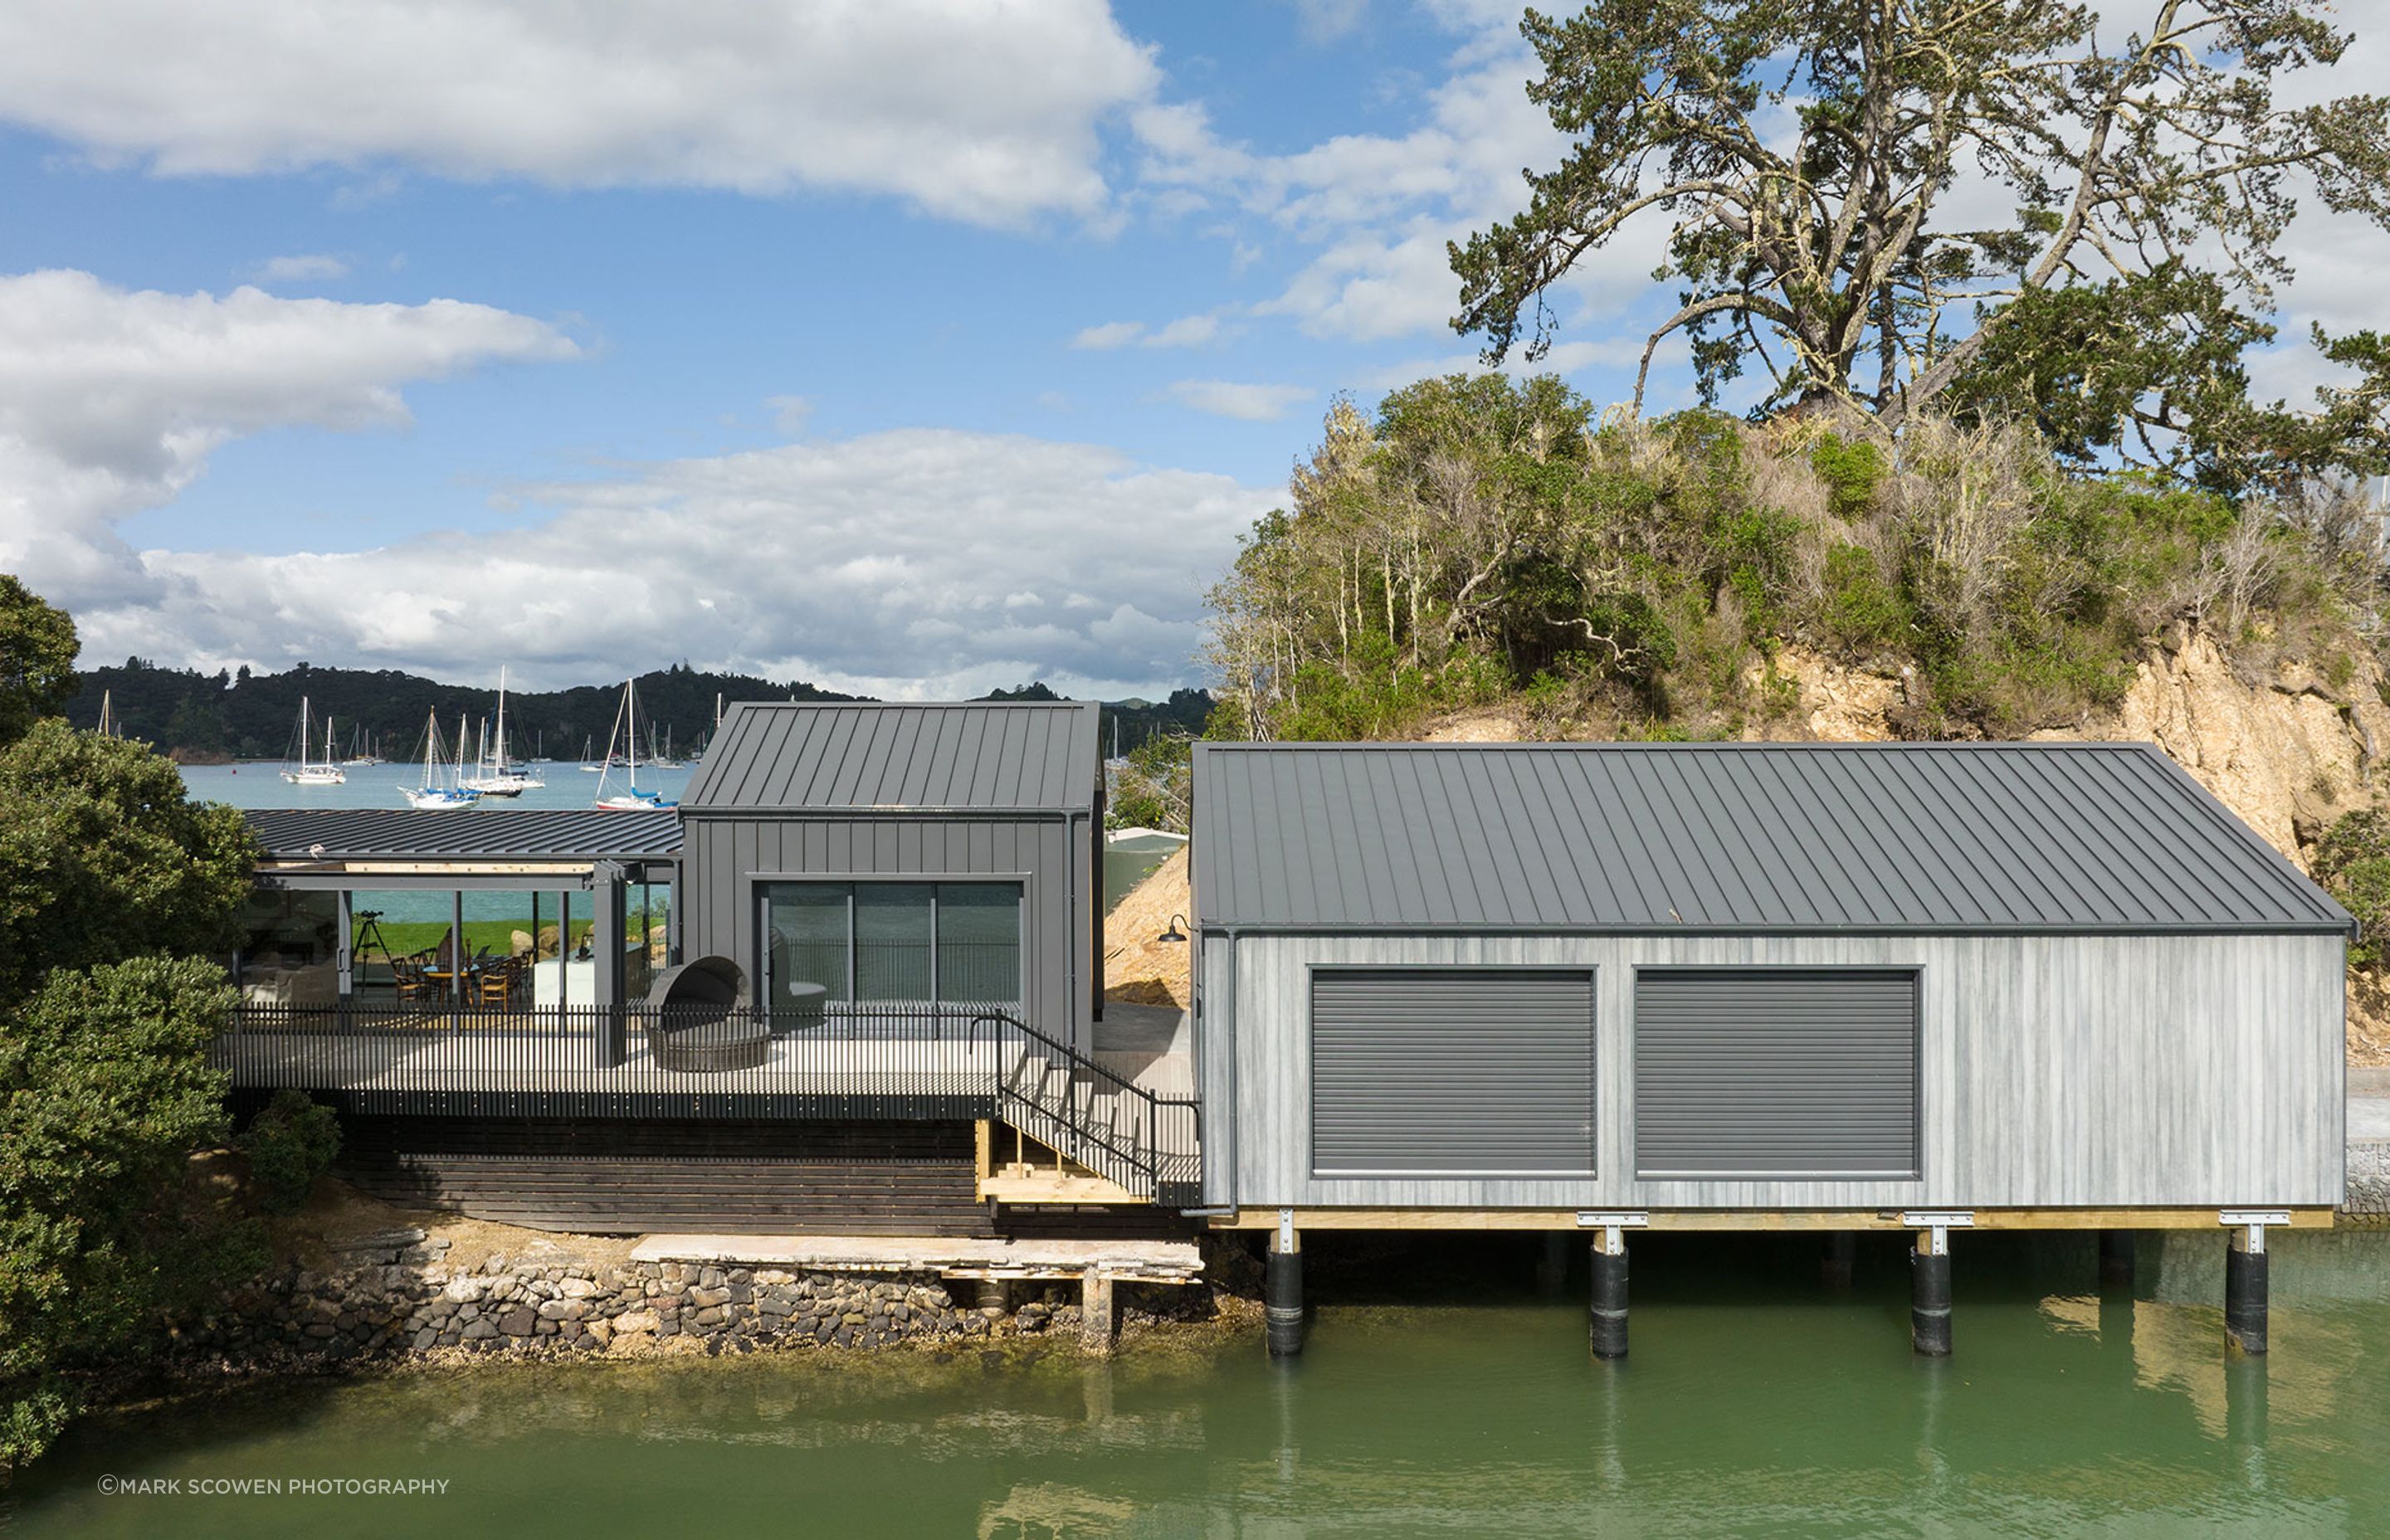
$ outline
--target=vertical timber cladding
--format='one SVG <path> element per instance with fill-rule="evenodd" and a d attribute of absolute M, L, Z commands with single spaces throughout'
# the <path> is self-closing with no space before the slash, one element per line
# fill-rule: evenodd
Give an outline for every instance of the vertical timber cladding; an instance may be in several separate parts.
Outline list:
<path fill-rule="evenodd" d="M 1311 1152 L 1314 1175 L 1591 1175 L 1595 1167 L 1595 1010 L 1592 971 L 1494 968 L 1315 968 L 1311 970 Z"/>
<path fill-rule="evenodd" d="M 1636 973 L 1633 1031 L 1635 1150 L 1638 1176 L 1909 1177 L 1919 1175 L 1919 974 L 1912 969 L 1800 968 L 1642 969 Z"/>

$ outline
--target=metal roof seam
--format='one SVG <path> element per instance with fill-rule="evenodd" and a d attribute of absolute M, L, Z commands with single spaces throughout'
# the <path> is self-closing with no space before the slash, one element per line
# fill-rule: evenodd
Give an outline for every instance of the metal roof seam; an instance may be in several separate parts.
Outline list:
<path fill-rule="evenodd" d="M 2345 915 L 2174 766 L 2175 781 L 2140 784 L 2139 745 L 1680 745 L 1657 757 L 1644 745 L 1369 745 L 1361 752 L 1332 745 L 1206 745 L 1195 860 L 1224 879 L 1204 897 L 1205 922 L 1239 925 L 1316 919 L 1354 928 L 1412 925 L 1504 930 L 1634 925 L 1729 930 L 1821 927 L 1835 933 L 2104 930 L 2228 932 L 2342 930 Z"/>

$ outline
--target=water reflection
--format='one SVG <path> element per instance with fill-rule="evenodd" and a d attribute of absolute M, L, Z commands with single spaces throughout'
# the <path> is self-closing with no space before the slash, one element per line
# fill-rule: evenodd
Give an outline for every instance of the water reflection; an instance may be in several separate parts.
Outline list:
<path fill-rule="evenodd" d="M 87 1429 L 28 1480 L 15 1499 L 15 1534 L 181 1535 L 508 1535 L 747 1527 L 772 1533 L 984 1536 L 1633 1534 L 2390 1532 L 2390 1499 L 2375 1454 L 2390 1438 L 2390 1316 L 2374 1304 L 2277 1301 L 2271 1359 L 2227 1358 L 2217 1307 L 2098 1290 L 2095 1258 L 2055 1268 L 1978 1247 L 1961 1277 L 1957 1355 L 1918 1362 L 1908 1352 L 1903 1258 L 1868 1253 L 1849 1291 L 1830 1288 L 1806 1250 L 1754 1285 L 1714 1277 L 1718 1251 L 1639 1267 L 1633 1356 L 1602 1364 L 1587 1352 L 1582 1300 L 1546 1303 L 1523 1254 L 1513 1294 L 1462 1305 L 1342 1304 L 1323 1291 L 1306 1354 L 1291 1367 L 1268 1363 L 1257 1337 L 1128 1343 L 1114 1360 L 1085 1360 L 1067 1342 L 1019 1352 L 832 1355 L 500 1369 L 284 1388 Z M 449 1478 L 458 1496 L 442 1508 L 106 1503 L 92 1491 L 98 1472 L 196 1476 L 294 1469 Z"/>

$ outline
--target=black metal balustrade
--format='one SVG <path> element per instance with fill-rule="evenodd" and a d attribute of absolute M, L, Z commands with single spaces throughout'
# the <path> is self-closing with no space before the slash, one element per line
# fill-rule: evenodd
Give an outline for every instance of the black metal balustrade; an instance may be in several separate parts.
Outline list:
<path fill-rule="evenodd" d="M 922 1005 L 841 1005 L 800 1012 L 698 1007 L 469 1007 L 351 999 L 320 1006 L 243 1004 L 211 1050 L 211 1060 L 242 1088 L 300 1087 L 356 1113 L 484 1116 L 952 1120 L 1001 1119 L 1139 1197 L 1192 1203 L 1200 1174 L 1200 1110 L 1194 1098 L 1161 1095 L 1100 1065 L 1001 1008 Z"/>

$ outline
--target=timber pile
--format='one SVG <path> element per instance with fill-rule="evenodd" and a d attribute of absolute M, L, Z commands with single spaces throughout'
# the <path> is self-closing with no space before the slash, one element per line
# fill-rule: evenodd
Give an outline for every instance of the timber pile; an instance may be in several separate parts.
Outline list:
<path fill-rule="evenodd" d="M 1156 942 L 1175 918 L 1191 915 L 1189 851 L 1185 847 L 1173 853 L 1105 918 L 1105 998 L 1128 1003 L 1187 1008 L 1189 999 L 1189 957 L 1192 943 Z"/>

